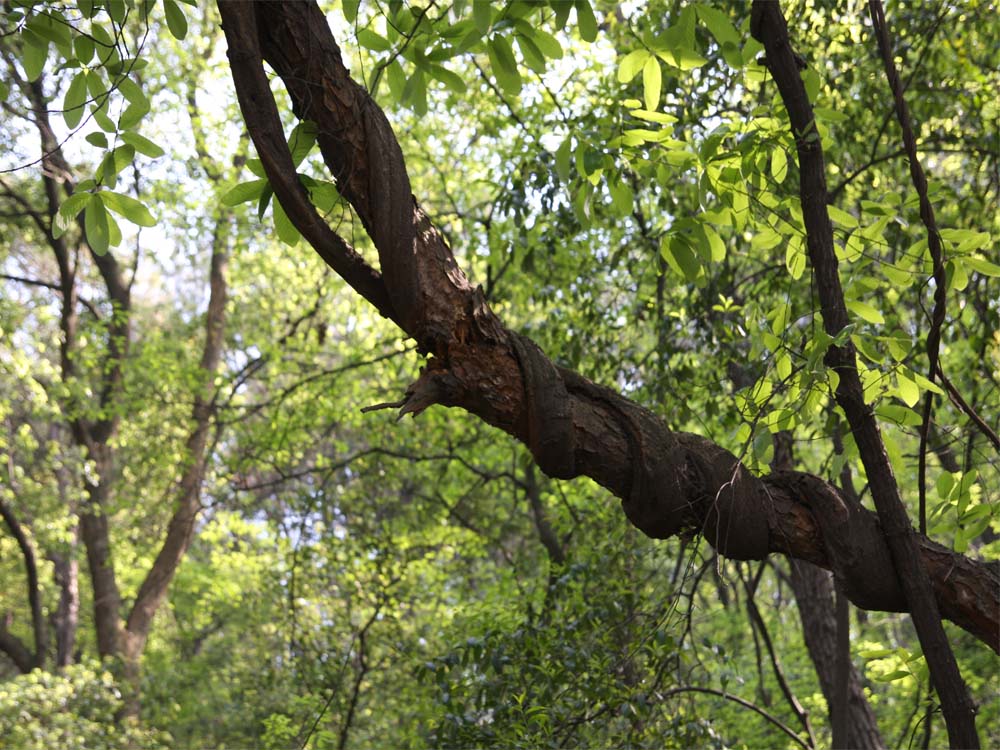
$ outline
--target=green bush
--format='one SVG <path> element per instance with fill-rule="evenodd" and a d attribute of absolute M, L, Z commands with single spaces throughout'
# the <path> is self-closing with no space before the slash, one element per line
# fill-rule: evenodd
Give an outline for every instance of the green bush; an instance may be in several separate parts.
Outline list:
<path fill-rule="evenodd" d="M 130 723 L 117 724 L 113 718 L 122 705 L 122 697 L 111 674 L 97 664 L 92 663 L 71 666 L 58 673 L 37 670 L 0 684 L 0 735 L 6 750 L 127 750 L 162 750 L 170 738 L 160 733 L 145 731 Z"/>

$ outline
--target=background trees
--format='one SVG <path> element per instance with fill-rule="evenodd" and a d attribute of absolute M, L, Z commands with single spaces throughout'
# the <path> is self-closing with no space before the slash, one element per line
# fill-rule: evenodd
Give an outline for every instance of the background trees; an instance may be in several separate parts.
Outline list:
<path fill-rule="evenodd" d="M 934 270 L 876 46 L 860 8 L 841 15 L 805 3 L 786 9 L 827 164 L 836 251 L 850 328 L 824 333 L 803 219 L 794 135 L 745 15 L 702 5 L 591 8 L 588 4 L 334 7 L 329 15 L 352 71 L 393 119 L 410 185 L 393 201 L 398 165 L 368 179 L 392 145 L 354 152 L 375 122 L 322 120 L 350 102 L 312 99 L 317 81 L 296 68 L 301 27 L 277 5 L 250 6 L 263 34 L 224 19 L 238 87 L 254 38 L 287 85 L 299 124 L 279 92 L 284 127 L 252 161 L 241 142 L 214 9 L 164 6 L 8 7 L 5 55 L 10 168 L 45 161 L 5 175 L 4 349 L 6 579 L 4 648 L 12 672 L 121 654 L 125 712 L 143 711 L 144 726 L 169 729 L 176 744 L 290 745 L 451 744 L 761 745 L 828 742 L 833 636 L 804 644 L 780 637 L 796 628 L 795 597 L 811 635 L 834 632 L 828 579 L 772 556 L 760 563 L 728 562 L 715 548 L 739 558 L 747 508 L 730 511 L 742 523 L 653 544 L 632 528 L 594 482 L 547 480 L 522 446 L 460 412 L 431 409 L 401 424 L 359 408 L 400 399 L 424 360 L 391 322 L 371 314 L 297 238 L 302 230 L 324 258 L 437 358 L 419 384 L 466 364 L 457 377 L 494 376 L 488 388 L 410 393 L 467 407 L 522 439 L 553 474 L 544 417 L 521 388 L 549 389 L 544 362 L 486 320 L 478 361 L 453 348 L 454 299 L 487 300 L 508 326 L 534 338 L 551 359 L 652 409 L 665 429 L 695 432 L 734 452 L 753 473 L 795 466 L 869 496 L 854 432 L 834 405 L 829 349 L 854 343 L 865 401 L 873 406 L 904 498 L 919 518 L 921 455 L 928 534 L 959 553 L 991 554 L 998 363 L 995 233 L 997 192 L 996 21 L 980 6 L 889 9 L 947 261 L 940 364 L 955 393 L 929 381 L 926 348 Z M 853 746 L 876 746 L 916 734 L 931 744 L 945 741 L 919 648 L 905 618 L 861 613 L 853 618 Z M 660 430 L 631 408 L 559 371 L 578 402 L 598 403 L 604 483 L 630 501 L 635 481 L 673 480 L 663 456 L 635 445 Z M 436 280 L 409 261 L 383 262 L 411 190 L 474 285 L 427 300 L 423 311 L 406 299 Z M 994 658 L 968 633 L 950 627 L 947 635 L 980 706 L 979 731 L 996 736 Z M 803 536 L 768 543 L 829 566 L 816 519 L 790 493 L 786 526 Z M 297 179 L 271 157 L 296 165 L 325 221 L 371 265 L 381 253 L 384 287 L 294 200 Z M 116 244 L 110 216 L 151 224 L 129 195 L 147 205 L 160 223 Z M 989 593 L 995 572 L 968 562 L 966 579 Z M 629 516 L 642 527 L 657 510 L 641 496 Z M 925 396 L 935 399 L 923 451 L 919 435 Z M 219 303 L 223 256 L 228 256 L 225 329 Z M 352 91 L 342 78 L 323 91 Z M 307 74 L 339 76 L 332 64 Z M 696 533 L 709 515 L 685 522 Z"/>

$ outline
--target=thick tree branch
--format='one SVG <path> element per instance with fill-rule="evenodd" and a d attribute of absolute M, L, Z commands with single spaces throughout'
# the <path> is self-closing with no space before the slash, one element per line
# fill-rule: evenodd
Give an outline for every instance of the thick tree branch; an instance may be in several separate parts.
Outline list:
<path fill-rule="evenodd" d="M 873 412 L 865 402 L 853 345 L 849 340 L 844 346 L 830 346 L 824 361 L 839 377 L 835 396 L 849 423 L 862 458 L 891 559 L 887 562 L 895 567 L 942 705 L 953 746 L 977 749 L 979 742 L 975 727 L 975 709 L 959 671 L 942 624 L 933 588 L 920 558 L 918 543 L 903 503 Z M 764 44 L 768 68 L 775 81 L 785 105 L 796 142 L 800 173 L 800 197 L 810 259 L 820 300 L 824 329 L 834 337 L 850 323 L 840 279 L 831 223 L 828 213 L 824 155 L 812 108 L 801 77 L 796 56 L 790 44 L 787 25 L 778 2 L 754 1 L 751 14 L 751 33 Z M 832 521 L 838 512 L 824 509 L 827 519 Z M 843 542 L 825 537 L 829 545 Z M 823 532 L 826 536 L 830 529 L 824 524 Z"/>
<path fill-rule="evenodd" d="M 763 479 L 751 475 L 731 453 L 699 436 L 671 431 L 655 415 L 621 396 L 549 361 L 531 341 L 506 329 L 457 266 L 447 245 L 411 196 L 401 151 L 386 119 L 364 90 L 350 79 L 321 11 L 312 3 L 220 1 L 238 92 L 248 122 L 256 122 L 252 108 L 273 108 L 247 70 L 257 68 L 263 54 L 287 86 L 297 115 L 318 123 L 320 147 L 344 197 L 351 202 L 378 249 L 386 289 L 402 327 L 432 356 L 419 379 L 411 386 L 403 412 L 417 412 L 433 404 L 461 407 L 527 444 L 543 472 L 558 479 L 587 475 L 622 499 L 624 511 L 632 523 L 650 537 L 665 538 L 682 531 L 701 532 L 723 554 L 735 559 L 761 559 L 775 551 L 833 568 L 858 606 L 896 611 L 907 606 L 880 525 L 875 515 L 842 499 L 835 488 L 814 476 L 782 472 Z M 961 557 L 921 537 L 920 550 L 946 615 L 995 648 L 1000 650 L 1000 575 L 989 566 Z M 263 162 L 273 185 L 290 178 L 271 171 L 290 161 L 271 157 Z M 264 134 L 263 148 L 278 148 Z"/>

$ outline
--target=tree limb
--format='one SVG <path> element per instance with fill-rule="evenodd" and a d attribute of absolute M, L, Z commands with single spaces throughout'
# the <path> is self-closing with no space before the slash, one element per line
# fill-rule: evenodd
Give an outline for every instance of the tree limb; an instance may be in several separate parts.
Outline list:
<path fill-rule="evenodd" d="M 350 79 L 321 10 L 313 3 L 219 1 L 234 67 L 234 79 L 247 122 L 257 122 L 256 110 L 274 107 L 273 98 L 256 83 L 263 55 L 286 84 L 297 116 L 317 122 L 320 148 L 343 196 L 353 205 L 379 252 L 384 284 L 398 322 L 431 357 L 419 378 L 409 389 L 407 410 L 416 412 L 432 404 L 461 407 L 526 444 L 543 472 L 558 479 L 587 475 L 619 497 L 629 521 L 650 537 L 665 538 L 683 531 L 701 532 L 726 557 L 757 560 L 778 551 L 834 569 L 858 606 L 896 611 L 907 607 L 876 515 L 841 498 L 837 490 L 819 477 L 786 472 L 755 478 L 732 454 L 701 436 L 671 431 L 654 414 L 623 397 L 549 361 L 534 343 L 507 330 L 457 266 L 448 246 L 410 194 L 402 152 L 385 117 L 363 89 Z M 1000 572 L 919 537 L 919 548 L 945 614 L 995 649 L 1000 649 Z M 274 170 L 290 169 L 283 135 L 280 139 L 285 155 L 276 154 L 277 134 L 250 130 L 259 150 L 272 150 L 263 162 L 272 184 L 295 182 Z M 837 543 L 848 526 L 858 541 L 848 546 Z M 834 501 L 833 518 L 817 510 Z M 955 594 L 956 574 L 960 579 L 964 595 Z M 307 229 L 313 218 L 299 216 Z"/>

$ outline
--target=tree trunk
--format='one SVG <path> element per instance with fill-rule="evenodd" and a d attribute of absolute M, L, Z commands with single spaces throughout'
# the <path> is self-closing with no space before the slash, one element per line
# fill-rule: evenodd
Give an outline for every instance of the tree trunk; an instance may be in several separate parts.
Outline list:
<path fill-rule="evenodd" d="M 834 592 L 830 573 L 805 561 L 791 560 L 791 585 L 795 594 L 806 646 L 816 669 L 822 691 L 830 711 L 831 723 L 836 723 L 839 717 L 833 715 L 836 691 L 840 687 L 837 683 L 837 624 L 835 616 Z M 848 674 L 848 699 L 847 714 L 848 742 L 846 746 L 852 750 L 881 750 L 885 747 L 872 711 L 862 689 L 860 677 L 855 667 L 851 664 Z"/>

